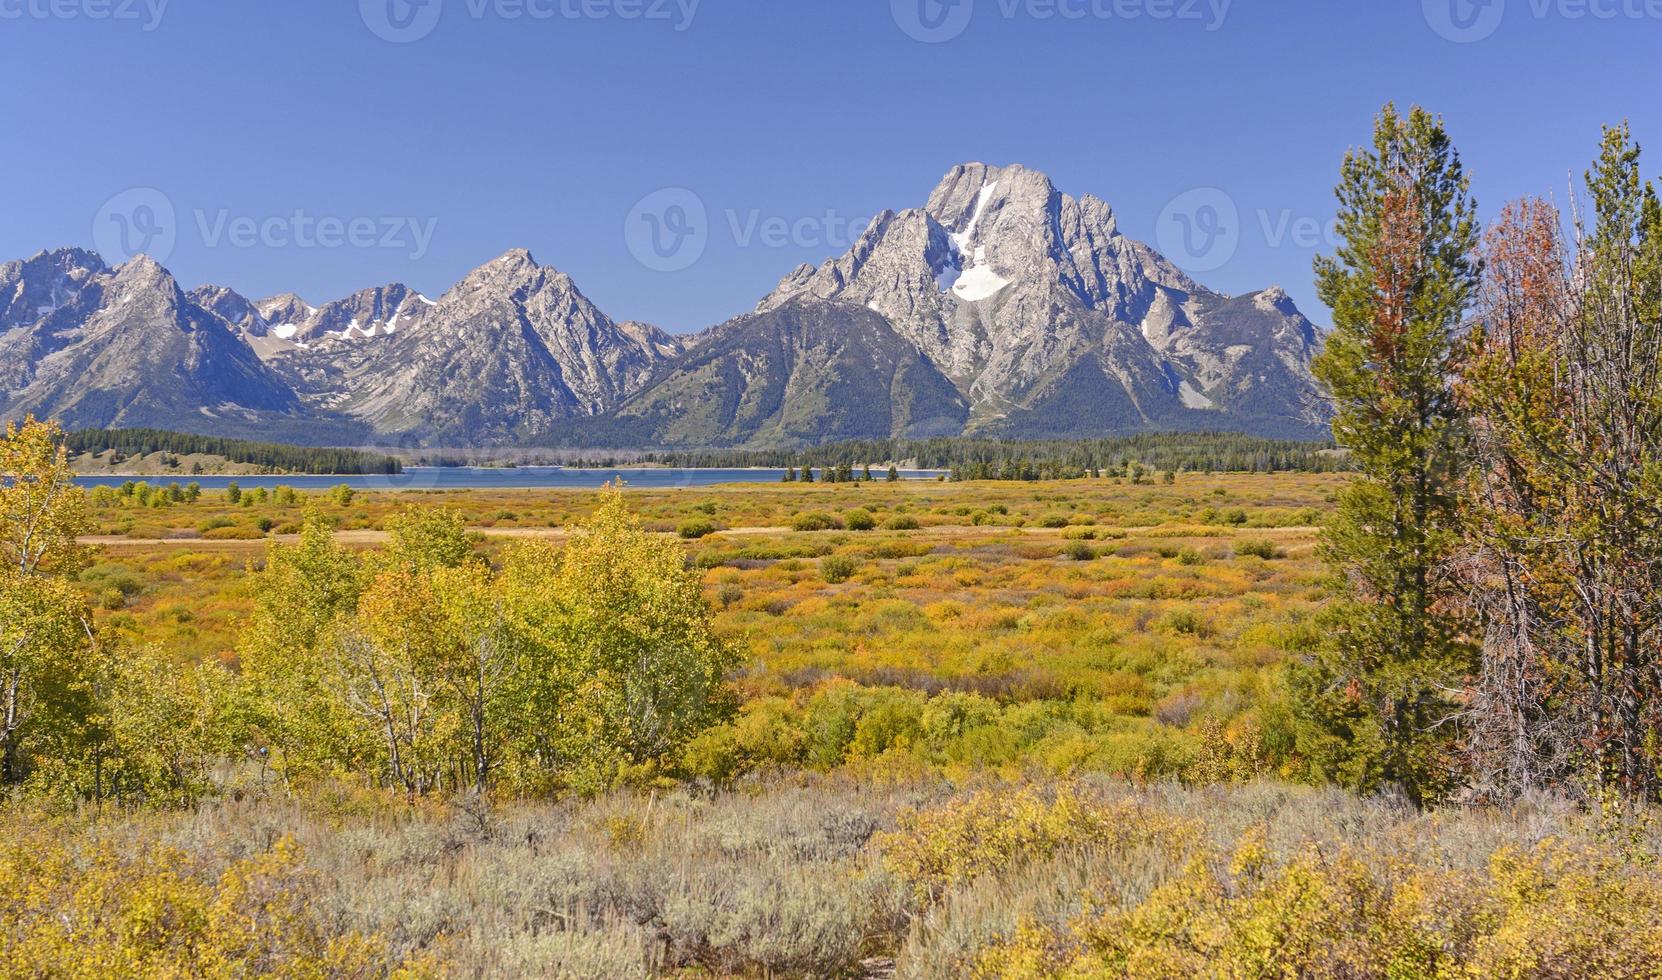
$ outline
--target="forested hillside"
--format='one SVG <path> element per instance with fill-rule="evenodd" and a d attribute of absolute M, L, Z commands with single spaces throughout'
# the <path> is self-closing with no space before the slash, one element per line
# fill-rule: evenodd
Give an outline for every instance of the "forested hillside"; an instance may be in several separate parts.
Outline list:
<path fill-rule="evenodd" d="M 349 449 L 307 447 L 250 441 L 152 429 L 107 430 L 93 429 L 68 432 L 64 442 L 71 453 L 101 453 L 112 450 L 131 456 L 163 453 L 183 456 L 197 454 L 216 456 L 232 462 L 251 464 L 275 473 L 339 475 L 372 474 L 395 474 L 402 471 L 402 463 L 397 458 L 376 453 Z"/>

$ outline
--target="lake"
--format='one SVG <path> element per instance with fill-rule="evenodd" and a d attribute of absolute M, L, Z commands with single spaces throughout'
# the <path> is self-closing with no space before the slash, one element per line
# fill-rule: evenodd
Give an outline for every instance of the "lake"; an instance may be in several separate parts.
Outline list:
<path fill-rule="evenodd" d="M 736 483 L 778 483 L 786 470 L 729 468 L 667 469 L 656 468 L 586 469 L 529 466 L 516 468 L 410 467 L 396 475 L 299 475 L 193 476 L 186 474 L 158 476 L 85 476 L 76 478 L 82 487 L 119 486 L 130 480 L 155 485 L 198 483 L 205 490 L 223 490 L 234 481 L 241 489 L 272 488 L 282 484 L 300 490 L 322 490 L 345 484 L 357 490 L 378 491 L 553 489 L 594 489 L 618 480 L 635 489 L 693 488 Z M 906 480 L 932 480 L 946 471 L 907 470 L 900 473 Z M 880 482 L 884 475 L 875 469 L 874 474 Z"/>

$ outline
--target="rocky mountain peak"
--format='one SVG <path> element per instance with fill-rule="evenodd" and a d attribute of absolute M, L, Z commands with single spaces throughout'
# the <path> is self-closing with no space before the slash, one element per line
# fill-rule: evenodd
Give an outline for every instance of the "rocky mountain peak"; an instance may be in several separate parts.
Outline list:
<path fill-rule="evenodd" d="M 183 326 L 188 329 L 194 329 L 199 318 L 210 315 L 189 301 L 170 272 L 152 258 L 142 253 L 98 278 L 103 292 L 102 302 L 109 314 L 101 321 L 112 326 L 150 327 L 159 320 L 166 320 L 169 326 Z"/>
<path fill-rule="evenodd" d="M 546 432 L 562 420 L 602 414 L 642 387 L 660 365 L 680 352 L 679 342 L 647 324 L 617 324 L 581 293 L 570 277 L 551 267 L 538 265 L 528 250 L 516 248 L 472 271 L 435 303 L 411 293 L 400 298 L 393 286 L 378 298 L 383 311 L 397 306 L 396 328 L 383 350 L 370 360 L 355 363 L 348 390 L 336 406 L 386 432 L 419 434 L 455 445 L 478 440 L 505 441 Z"/>
<path fill-rule="evenodd" d="M 565 278 L 552 268 L 540 266 L 526 248 L 515 248 L 472 270 L 441 298 L 441 302 L 476 306 L 491 303 L 515 293 L 526 294 L 541 288 L 554 278 Z"/>
<path fill-rule="evenodd" d="M 107 271 L 107 266 L 97 253 L 79 248 L 67 247 L 41 251 L 25 260 L 10 262 L 0 265 L 0 269 L 10 268 L 18 276 L 41 277 L 63 277 L 83 280 L 88 276 Z"/>
<path fill-rule="evenodd" d="M 1266 312 L 1277 312 L 1289 316 L 1298 316 L 1299 312 L 1289 294 L 1279 285 L 1274 285 L 1258 293 L 1254 298 L 1255 305 Z"/>
<path fill-rule="evenodd" d="M 0 411 L 30 411 L 82 422 L 178 425 L 209 431 L 269 420 L 446 446 L 556 438 L 640 438 L 638 445 L 794 444 L 828 437 L 977 432 L 1017 436 L 1066 436 L 1190 428 L 1304 434 L 1315 389 L 1308 367 L 1321 336 L 1279 286 L 1233 298 L 1198 284 L 1149 246 L 1122 235 L 1115 210 L 1098 196 L 1063 194 L 1043 172 L 1017 164 L 966 163 L 950 169 L 919 206 L 881 211 L 844 254 L 795 269 L 748 315 L 687 339 L 607 316 L 563 273 L 515 247 L 471 271 L 435 302 L 398 283 L 365 289 L 317 308 L 290 292 L 252 302 L 233 290 L 210 285 L 182 294 L 170 273 L 146 256 L 111 271 L 94 254 L 67 248 L 0 265 Z"/>
<path fill-rule="evenodd" d="M 117 283 L 136 286 L 142 285 L 157 286 L 176 285 L 171 273 L 149 255 L 141 253 L 115 269 L 115 279 Z"/>
<path fill-rule="evenodd" d="M 1240 317 L 1243 308 L 1200 286 L 1151 247 L 1121 235 L 1114 209 L 1099 197 L 1064 195 L 1043 172 L 1019 165 L 968 163 L 953 167 L 931 192 L 925 207 L 886 214 L 843 256 L 788 276 L 758 308 L 767 311 L 802 296 L 862 306 L 883 315 L 956 383 L 973 406 L 971 428 L 1018 425 L 1029 434 L 1052 431 L 1050 405 L 1070 404 L 1065 387 L 1096 389 L 1095 404 L 1113 404 L 1114 424 L 1125 427 L 1203 424 L 1196 412 L 1228 409 L 1232 397 L 1219 387 L 1241 361 L 1241 343 L 1214 343 L 1211 338 L 1248 332 L 1270 338 L 1297 335 L 1302 318 L 1284 292 L 1269 292 L 1245 308 L 1283 321 L 1281 330 L 1259 321 L 1221 324 L 1218 317 Z M 1301 350 L 1282 358 L 1263 384 L 1308 388 L 1307 353 Z"/>
<path fill-rule="evenodd" d="M 27 259 L 0 264 L 0 332 L 34 323 L 69 304 L 93 277 L 105 271 L 105 265 L 96 253 L 76 248 L 64 248 L 40 252 Z"/>
<path fill-rule="evenodd" d="M 172 275 L 151 257 L 141 255 L 112 270 L 77 258 L 83 268 L 100 267 L 65 304 L 33 326 L 0 335 L 0 377 L 6 381 L 3 408 L 8 418 L 30 413 L 57 418 L 72 427 L 206 425 L 217 420 L 221 431 L 232 425 L 258 426 L 262 413 L 268 422 L 299 409 L 294 394 L 268 370 L 227 320 L 183 293 Z"/>
<path fill-rule="evenodd" d="M 193 303 L 218 316 L 250 337 L 265 337 L 269 332 L 269 323 L 261 314 L 252 301 L 231 289 L 219 286 L 205 285 L 190 291 L 188 295 Z"/>
<path fill-rule="evenodd" d="M 521 247 L 511 249 L 487 264 L 475 270 L 472 276 L 483 276 L 500 279 L 512 279 L 538 275 L 544 271 L 528 249 Z"/>
<path fill-rule="evenodd" d="M 316 309 L 295 293 L 281 293 L 256 301 L 255 305 L 261 316 L 275 325 L 301 323 L 316 313 Z"/>

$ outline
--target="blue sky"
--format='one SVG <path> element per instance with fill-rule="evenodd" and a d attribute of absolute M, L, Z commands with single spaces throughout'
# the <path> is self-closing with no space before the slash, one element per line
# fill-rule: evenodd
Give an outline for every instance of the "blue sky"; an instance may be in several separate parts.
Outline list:
<path fill-rule="evenodd" d="M 66 244 L 119 243 L 120 220 L 166 246 L 166 263 L 186 286 L 214 281 L 253 296 L 294 289 L 314 304 L 394 279 L 437 294 L 471 268 L 516 245 L 567 272 L 609 314 L 694 330 L 746 310 L 793 266 L 843 252 L 857 222 L 883 208 L 918 206 L 955 162 L 1021 163 L 1047 171 L 1062 190 L 1109 200 L 1127 235 L 1170 246 L 1178 219 L 1227 233 L 1198 259 L 1200 281 L 1232 293 L 1280 283 L 1319 321 L 1309 267 L 1332 211 L 1331 189 L 1344 148 L 1364 140 L 1382 102 L 1422 103 L 1445 114 L 1488 214 L 1511 196 L 1564 192 L 1595 149 L 1600 123 L 1630 118 L 1640 141 L 1658 144 L 1646 169 L 1662 172 L 1662 0 L 1323 0 L 954 0 L 422 0 L 11 0 L 0 0 L 0 259 Z M 649 220 L 695 231 L 694 245 L 662 260 L 651 248 Z"/>

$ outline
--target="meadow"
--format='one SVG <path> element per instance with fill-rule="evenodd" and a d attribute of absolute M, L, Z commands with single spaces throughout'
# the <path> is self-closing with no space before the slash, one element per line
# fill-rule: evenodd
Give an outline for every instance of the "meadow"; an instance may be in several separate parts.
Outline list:
<path fill-rule="evenodd" d="M 1343 475 L 1175 474 L 1033 483 L 774 484 L 624 493 L 629 511 L 687 552 L 722 638 L 741 651 L 735 712 L 688 743 L 677 768 L 598 795 L 554 799 L 398 794 L 339 777 L 286 793 L 273 774 L 227 759 L 216 796 L 187 809 L 13 803 L 0 842 L 0 932 L 10 953 L 0 975 L 1072 977 L 1480 977 L 1657 976 L 1662 956 L 1662 839 L 1644 810 L 1587 809 L 1542 796 L 1509 807 L 1426 810 L 1309 785 L 1288 733 L 1281 666 L 1320 642 L 1314 619 L 1331 595 L 1316 543 Z M 255 609 L 267 548 L 295 533 L 308 509 L 326 516 L 349 548 L 379 550 L 391 520 L 414 504 L 459 513 L 475 549 L 492 560 L 528 537 L 559 542 L 597 506 L 593 492 L 300 493 L 176 495 L 137 488 L 94 498 L 96 561 L 78 576 L 101 626 L 187 666 L 212 660 L 236 669 L 239 632 Z"/>
<path fill-rule="evenodd" d="M 738 485 L 711 490 L 630 491 L 626 500 L 648 529 L 679 537 L 702 576 L 719 632 L 743 650 L 745 665 L 733 681 L 745 700 L 740 718 L 698 742 L 700 774 L 723 778 L 769 768 L 830 768 L 904 754 L 927 768 L 1087 770 L 1168 775 L 1190 764 L 1213 729 L 1255 727 L 1271 668 L 1308 641 L 1310 613 L 1322 602 L 1321 570 L 1313 555 L 1318 523 L 1339 476 L 1182 474 L 1172 484 L 1103 479 L 1031 484 L 938 482 Z M 278 493 L 230 504 L 222 493 L 158 507 L 124 497 L 93 510 L 102 556 L 80 576 L 102 623 L 131 641 L 159 646 L 184 665 L 213 657 L 232 664 L 238 624 L 253 608 L 250 573 L 261 565 L 268 539 L 293 533 L 306 507 L 320 508 L 355 547 L 375 548 L 387 517 L 414 503 L 458 512 L 487 556 L 524 537 L 559 537 L 595 505 L 589 492 L 463 492 L 335 495 Z M 953 718 L 951 739 L 919 737 L 945 713 Z"/>

